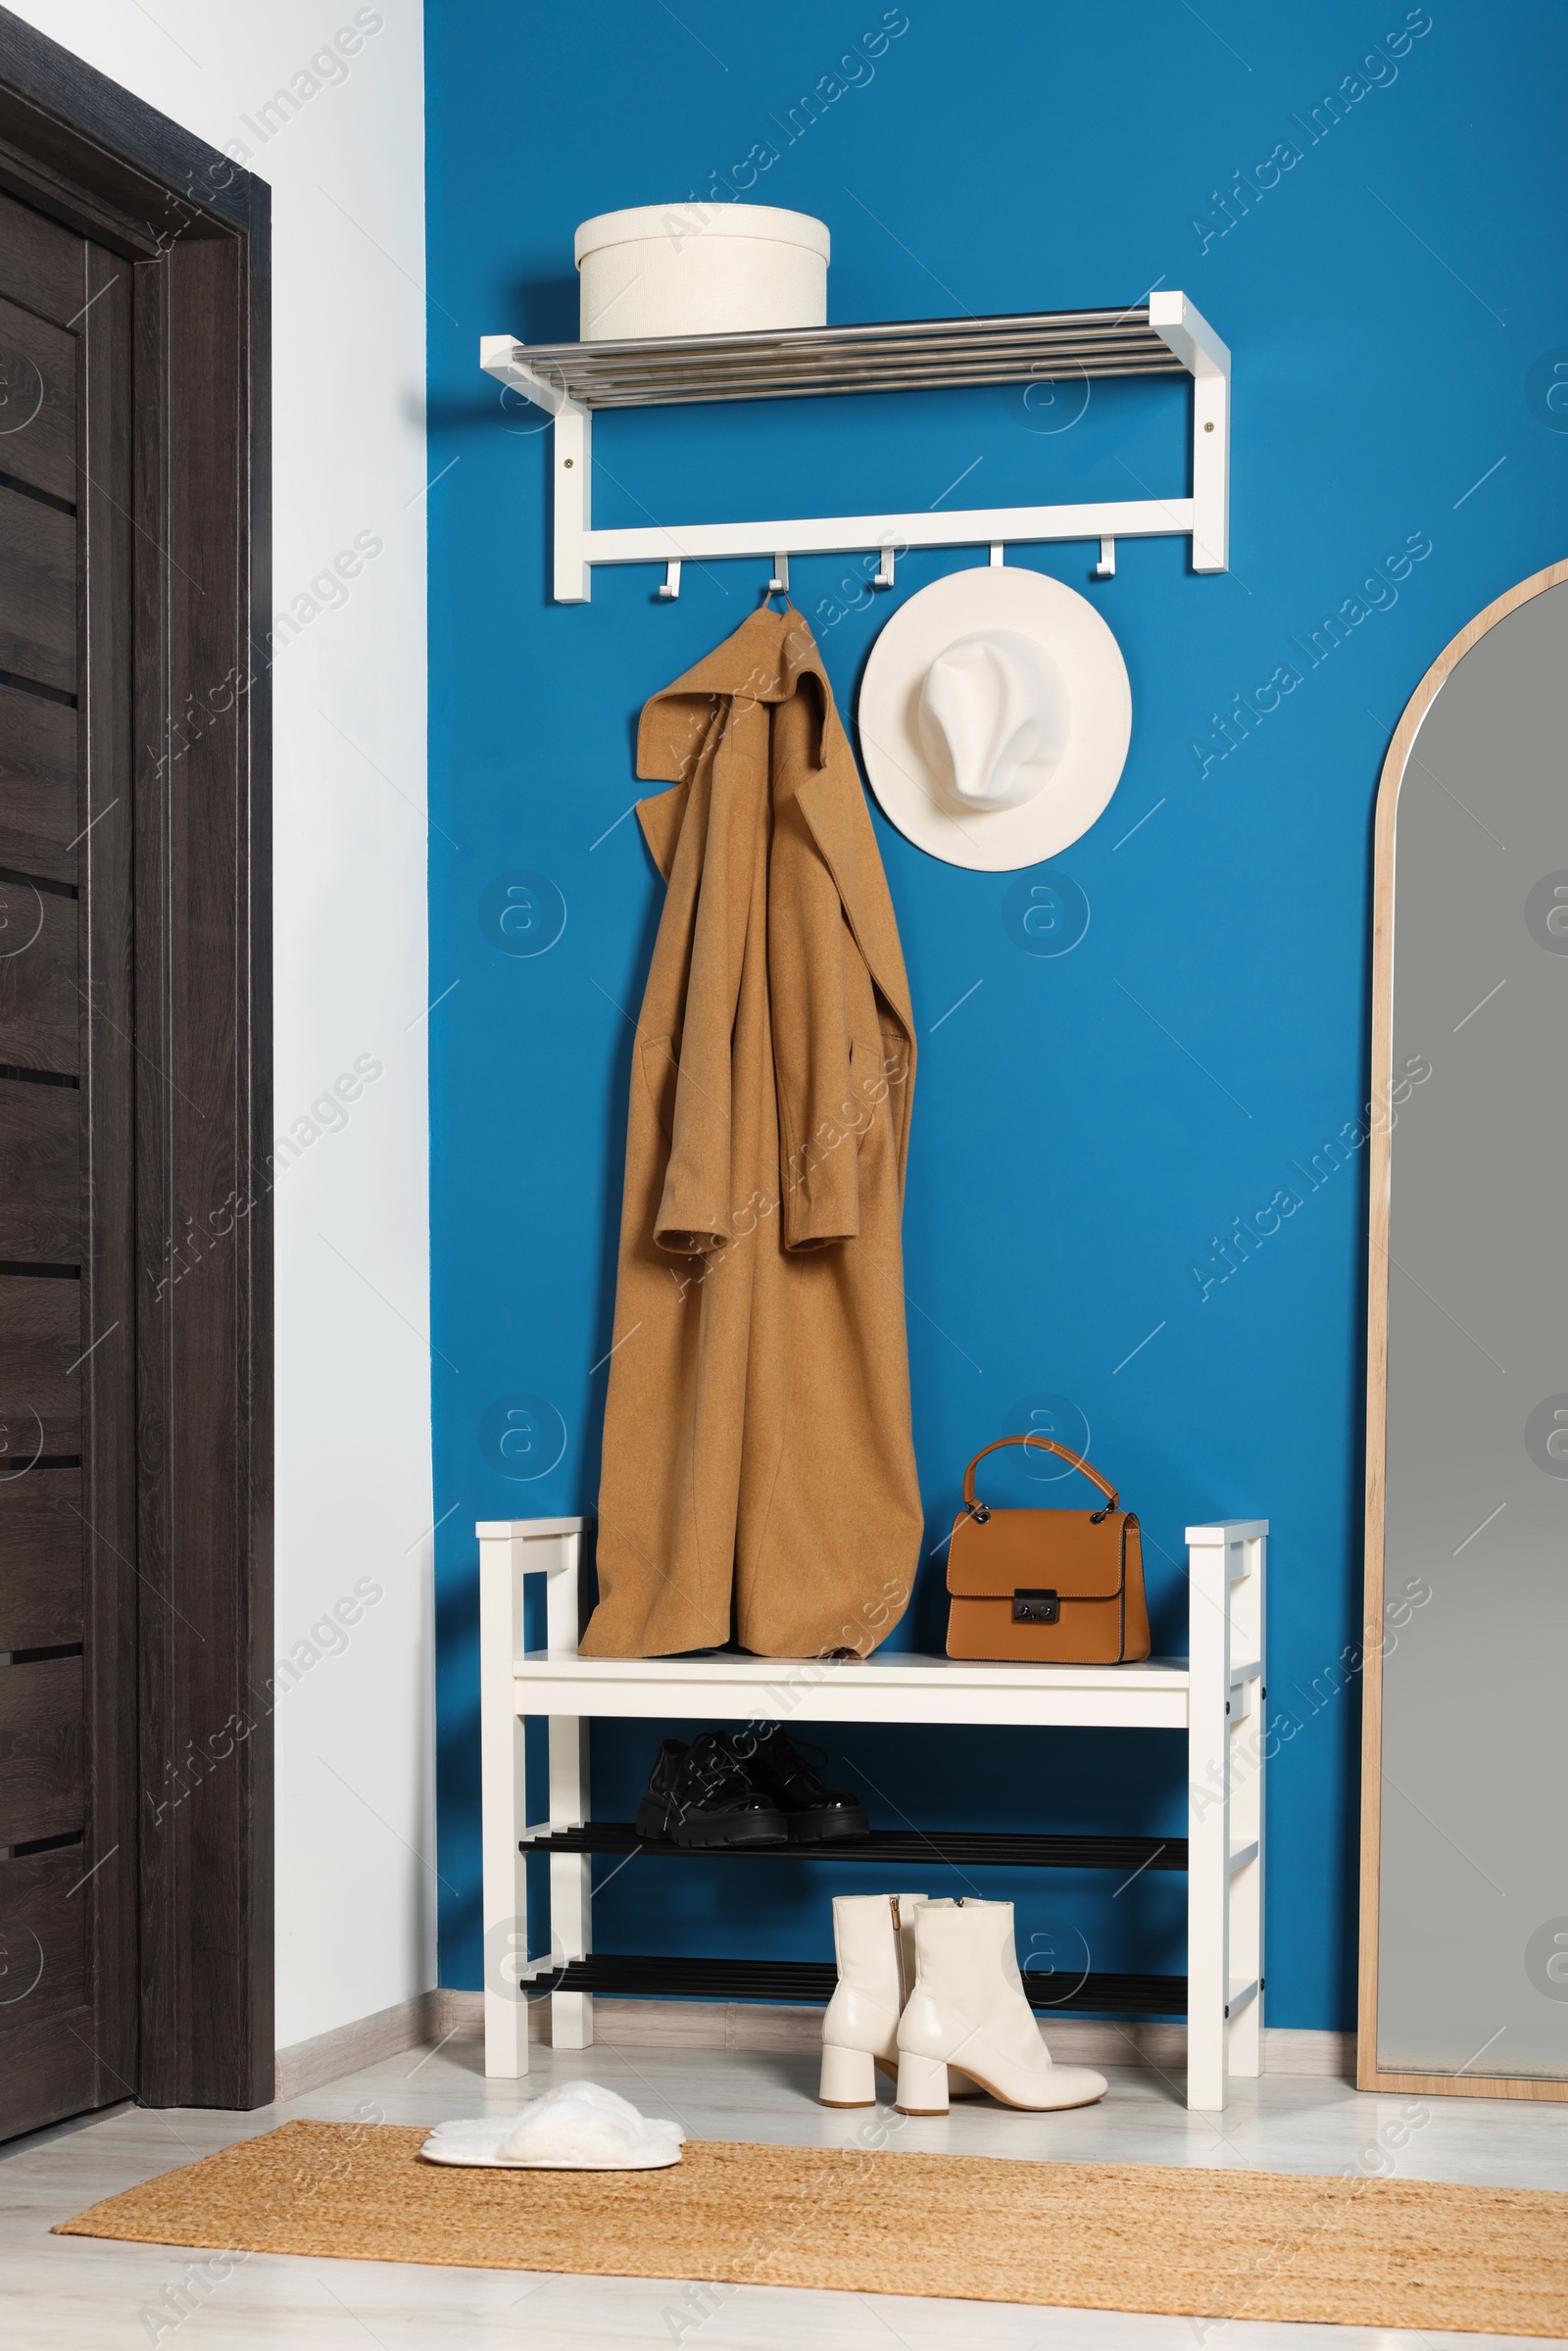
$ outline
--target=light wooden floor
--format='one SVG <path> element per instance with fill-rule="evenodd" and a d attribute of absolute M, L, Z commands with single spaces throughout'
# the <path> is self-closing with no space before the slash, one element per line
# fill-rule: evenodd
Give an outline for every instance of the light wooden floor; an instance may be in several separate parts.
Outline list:
<path fill-rule="evenodd" d="M 415 2124 L 504 2111 L 568 2075 L 597 2078 L 652 2113 L 677 2115 L 691 2136 L 807 2144 L 854 2144 L 864 2118 L 816 2106 L 811 2063 L 797 2056 L 604 2048 L 576 2054 L 538 2049 L 528 2084 L 487 2084 L 477 2041 L 456 2037 L 434 2051 L 411 2051 L 295 2100 L 247 2115 L 122 2108 L 92 2124 L 37 2135 L 0 2156 L 0 2338 L 10 2351 L 108 2351 L 177 2342 L 180 2351 L 364 2351 L 367 2342 L 387 2351 L 551 2351 L 684 2344 L 713 2351 L 1480 2351 L 1504 2339 L 1240 2324 L 753 2287 L 689 2291 L 681 2284 L 251 2256 L 216 2284 L 203 2284 L 189 2253 L 48 2235 L 50 2225 L 101 2197 L 294 2116 Z M 1223 2117 L 1189 2115 L 1176 2082 L 1125 2068 L 1101 2107 L 1038 2119 L 976 2103 L 944 2121 L 903 2122 L 887 2143 L 917 2150 L 1315 2172 L 1393 2166 L 1404 2177 L 1568 2189 L 1568 2107 L 1453 2099 L 1412 2100 L 1362 2096 L 1339 2082 L 1279 2076 L 1238 2085 Z"/>

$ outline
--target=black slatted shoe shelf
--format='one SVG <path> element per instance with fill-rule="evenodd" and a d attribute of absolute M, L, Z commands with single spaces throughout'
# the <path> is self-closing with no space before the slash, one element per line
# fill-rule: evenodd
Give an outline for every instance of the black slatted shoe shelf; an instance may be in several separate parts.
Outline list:
<path fill-rule="evenodd" d="M 519 1840 L 521 1852 L 685 1860 L 825 1861 L 893 1864 L 908 1870 L 944 1867 L 1019 1867 L 1120 1871 L 1129 1879 L 1148 1871 L 1186 1871 L 1189 1857 L 1186 1838 L 960 1832 L 880 1831 L 865 1838 L 751 1846 L 695 1847 L 640 1837 L 631 1823 L 604 1822 L 535 1831 Z M 600 1953 L 533 1973 L 530 1990 L 787 2003 L 822 2003 L 831 1996 L 837 1978 L 832 1963 Z M 1023 1973 L 1025 1992 L 1036 2011 L 1135 2018 L 1181 2018 L 1187 2013 L 1186 1976 L 1068 1971 Z"/>

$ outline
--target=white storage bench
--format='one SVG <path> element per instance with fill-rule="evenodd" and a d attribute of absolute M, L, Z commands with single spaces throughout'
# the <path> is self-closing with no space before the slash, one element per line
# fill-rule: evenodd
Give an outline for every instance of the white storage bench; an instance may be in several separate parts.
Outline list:
<path fill-rule="evenodd" d="M 631 1826 L 589 1819 L 588 1725 L 593 1717 L 783 1722 L 789 1729 L 827 1723 L 1179 1729 L 1188 1739 L 1187 1839 L 902 1832 L 844 1846 L 775 1848 L 793 1858 L 1052 1866 L 1188 1871 L 1187 1978 L 1087 1977 L 1072 1998 L 1080 2013 L 1187 2016 L 1189 2106 L 1214 2112 L 1226 2106 L 1228 2074 L 1258 2075 L 1262 2016 L 1263 1649 L 1266 1521 L 1237 1520 L 1188 1528 L 1191 1604 L 1190 1659 L 1114 1667 L 1056 1667 L 966 1662 L 884 1650 L 867 1659 L 776 1660 L 728 1655 L 601 1661 L 578 1655 L 580 1548 L 587 1520 L 573 1517 L 479 1523 L 486 2073 L 514 2078 L 528 2072 L 528 1994 L 550 1990 L 555 2046 L 591 2045 L 593 1992 L 674 1992 L 696 1997 L 825 2000 L 834 1979 L 831 1964 L 595 1956 L 591 1927 L 592 1856 L 639 1850 Z M 552 1954 L 530 1970 L 527 1958 L 526 1852 L 549 1852 Z M 523 1724 L 527 1716 L 549 1718 L 547 1821 L 527 1828 Z M 523 1651 L 523 1595 L 528 1575 L 547 1577 L 547 1649 Z M 1053 1978 L 1025 1978 L 1037 2007 L 1061 2006 Z"/>

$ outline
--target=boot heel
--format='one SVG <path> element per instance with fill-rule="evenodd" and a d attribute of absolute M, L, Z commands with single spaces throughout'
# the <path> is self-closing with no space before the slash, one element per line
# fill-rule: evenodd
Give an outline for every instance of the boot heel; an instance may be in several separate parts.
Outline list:
<path fill-rule="evenodd" d="M 897 2111 L 911 2115 L 946 2115 L 949 2111 L 948 2071 L 945 2062 L 901 2050 L 896 2097 Z"/>
<path fill-rule="evenodd" d="M 864 2107 L 876 2104 L 874 2060 L 870 2052 L 825 2044 L 823 2048 L 818 2102 L 832 2107 Z"/>

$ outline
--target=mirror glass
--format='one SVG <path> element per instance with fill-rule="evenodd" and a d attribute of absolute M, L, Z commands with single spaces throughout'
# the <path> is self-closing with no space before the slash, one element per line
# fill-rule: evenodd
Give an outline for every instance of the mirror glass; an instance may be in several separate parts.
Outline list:
<path fill-rule="evenodd" d="M 1565 1700 L 1568 1696 L 1568 584 L 1535 594 L 1482 635 L 1442 685 L 1413 742 L 1397 796 L 1394 855 L 1383 1730 L 1378 1922 L 1378 2065 L 1392 2071 L 1487 2076 L 1568 2075 L 1568 1831 L 1564 1817 Z"/>

